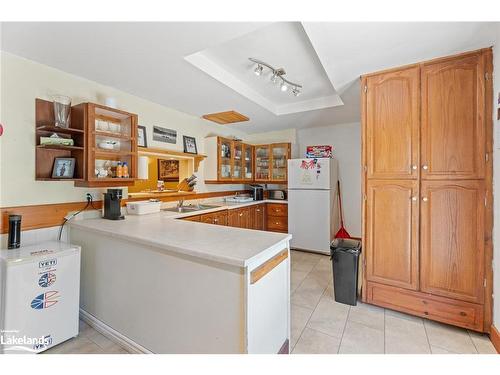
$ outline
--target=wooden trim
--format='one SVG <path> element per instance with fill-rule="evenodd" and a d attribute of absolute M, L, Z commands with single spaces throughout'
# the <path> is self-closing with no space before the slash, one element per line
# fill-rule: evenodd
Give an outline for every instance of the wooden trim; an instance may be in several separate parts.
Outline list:
<path fill-rule="evenodd" d="M 278 354 L 290 354 L 289 349 L 289 339 L 286 339 L 279 351 Z"/>
<path fill-rule="evenodd" d="M 484 61 L 484 69 L 490 78 L 485 81 L 485 105 L 484 109 L 485 129 L 485 151 L 488 158 L 485 167 L 485 178 L 486 200 L 488 203 L 485 208 L 484 227 L 484 250 L 485 272 L 486 285 L 484 289 L 484 328 L 487 333 L 492 326 L 493 314 L 493 270 L 492 266 L 493 258 L 493 245 L 492 241 L 493 225 L 493 217 L 494 219 L 493 206 L 494 201 L 493 192 L 493 112 L 493 58 L 491 48 L 485 50 L 483 55 Z"/>
<path fill-rule="evenodd" d="M 283 261 L 288 258 L 288 249 L 284 249 L 278 254 L 273 257 L 252 271 L 250 275 L 250 284 L 254 284 L 262 278 L 276 267 Z"/>
<path fill-rule="evenodd" d="M 500 355 L 500 333 L 497 328 L 493 325 L 491 325 L 490 330 L 490 339 L 498 354 L 499 353 Z"/>
<path fill-rule="evenodd" d="M 427 60 L 421 62 L 395 67 L 373 72 L 371 72 L 361 75 L 362 80 L 367 77 L 374 76 L 378 75 L 406 69 L 414 67 L 437 63 L 462 57 L 471 56 L 475 54 L 480 54 L 489 50 L 491 51 L 492 47 L 489 47 L 481 49 L 460 53 L 448 56 L 438 57 L 433 59 Z"/>
<path fill-rule="evenodd" d="M 77 211 L 82 209 L 86 206 L 86 202 L 71 202 L 67 203 L 61 203 L 25 206 L 17 206 L 0 208 L 0 234 L 8 233 L 8 216 L 11 214 L 17 214 L 22 215 L 22 230 L 28 230 L 51 227 L 61 225 L 64 218 L 69 212 Z M 237 191 L 227 191 L 200 193 L 173 193 L 172 195 L 155 197 L 164 202 L 176 201 L 180 199 L 189 200 L 210 198 L 226 196 L 238 193 L 250 193 L 246 190 L 241 190 Z M 148 199 L 144 197 L 138 197 L 136 198 L 130 198 L 122 200 L 122 207 L 127 202 Z M 102 209 L 102 201 L 93 201 L 95 209 Z"/>
<path fill-rule="evenodd" d="M 362 219 L 361 223 L 362 227 L 361 230 L 362 244 L 363 248 L 365 247 L 366 231 L 366 185 L 367 183 L 366 178 L 367 174 L 366 137 L 366 118 L 367 114 L 366 105 L 366 93 L 364 88 L 367 84 L 367 80 L 366 77 L 362 77 L 360 86 L 361 94 L 361 130 L 362 134 L 361 139 L 361 180 L 362 184 L 361 193 L 361 214 Z M 360 261 L 362 262 L 361 273 L 361 299 L 363 302 L 367 302 L 366 273 L 366 257 L 363 250 Z"/>

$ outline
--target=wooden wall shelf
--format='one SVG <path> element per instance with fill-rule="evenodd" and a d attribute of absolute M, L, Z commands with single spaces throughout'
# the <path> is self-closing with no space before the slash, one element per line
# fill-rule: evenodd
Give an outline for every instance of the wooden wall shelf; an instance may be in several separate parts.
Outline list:
<path fill-rule="evenodd" d="M 82 180 L 84 176 L 85 166 L 85 131 L 83 125 L 71 118 L 70 124 L 68 128 L 55 127 L 54 108 L 53 102 L 36 98 L 35 103 L 35 142 L 36 146 L 35 175 L 36 180 L 41 181 L 75 181 Z M 74 158 L 76 163 L 74 171 L 74 177 L 70 179 L 64 179 L 52 178 L 52 172 L 55 159 L 60 157 L 65 158 Z M 55 133 L 62 138 L 71 138 L 74 142 L 74 146 L 40 144 L 40 137 L 48 137 Z"/>

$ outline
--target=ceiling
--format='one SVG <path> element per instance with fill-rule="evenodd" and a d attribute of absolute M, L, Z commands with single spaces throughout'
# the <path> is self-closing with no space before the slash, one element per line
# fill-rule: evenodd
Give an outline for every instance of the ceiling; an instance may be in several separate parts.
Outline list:
<path fill-rule="evenodd" d="M 253 133 L 290 128 L 322 126 L 360 121 L 359 78 L 361 74 L 459 52 L 490 46 L 495 42 L 495 23 L 330 23 L 290 22 L 268 23 L 237 22 L 87 23 L 46 23 L 3 23 L 1 33 L 3 50 L 115 88 L 198 117 L 210 113 L 235 110 L 249 117 L 251 121 L 229 125 L 247 133 Z M 254 57 L 286 70 L 286 77 L 304 85 L 302 95 L 298 97 L 280 91 L 270 83 L 268 76 L 256 77 L 247 57 Z"/>

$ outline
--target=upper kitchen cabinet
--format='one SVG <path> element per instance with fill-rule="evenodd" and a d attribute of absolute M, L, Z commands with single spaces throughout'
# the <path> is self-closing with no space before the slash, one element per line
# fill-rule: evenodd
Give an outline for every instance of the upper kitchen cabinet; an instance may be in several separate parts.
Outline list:
<path fill-rule="evenodd" d="M 72 107 L 72 120 L 76 126 L 85 128 L 87 149 L 85 153 L 86 167 L 84 171 L 83 181 L 75 181 L 76 186 L 95 187 L 117 187 L 133 185 L 137 175 L 137 131 L 138 115 L 93 103 L 83 103 Z"/>
<path fill-rule="evenodd" d="M 286 183 L 287 179 L 287 161 L 290 157 L 291 153 L 291 148 L 290 143 L 270 144 L 253 146 L 242 142 L 228 139 L 221 137 L 215 136 L 206 138 L 206 144 L 207 159 L 205 165 L 205 182 L 210 184 L 260 182 L 267 183 Z"/>
<path fill-rule="evenodd" d="M 406 69 L 387 72 L 375 75 L 367 76 L 364 85 L 366 100 L 365 118 L 366 126 L 365 143 L 367 159 L 366 164 L 367 178 L 382 179 L 390 178 L 405 179 L 414 179 L 418 177 L 419 161 L 419 93 L 420 75 L 418 67 L 411 67 Z"/>
<path fill-rule="evenodd" d="M 485 170 L 485 74 L 484 54 L 479 51 L 477 54 L 422 64 L 422 128 L 421 132 L 422 178 L 427 179 L 473 179 L 484 178 Z"/>
<path fill-rule="evenodd" d="M 287 183 L 287 162 L 291 155 L 291 147 L 290 143 L 275 143 L 277 144 L 259 145 L 254 146 L 255 152 L 255 182 L 276 183 Z"/>

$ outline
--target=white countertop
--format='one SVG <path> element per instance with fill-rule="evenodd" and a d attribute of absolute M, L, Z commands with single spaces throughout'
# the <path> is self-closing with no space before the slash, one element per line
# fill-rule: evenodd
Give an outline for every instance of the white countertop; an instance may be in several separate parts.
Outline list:
<path fill-rule="evenodd" d="M 291 234 L 278 233 L 246 229 L 180 220 L 175 220 L 184 217 L 209 213 L 227 209 L 233 209 L 263 203 L 288 203 L 281 200 L 271 200 L 255 201 L 244 203 L 236 203 L 212 200 L 209 204 L 217 204 L 221 207 L 180 214 L 168 211 L 144 215 L 127 215 L 125 219 L 116 221 L 99 218 L 93 219 L 75 220 L 68 223 L 71 227 L 103 234 L 123 240 L 128 240 L 146 245 L 160 248 L 170 251 L 227 264 L 245 267 L 262 252 L 282 242 L 284 246 L 291 238 Z"/>

